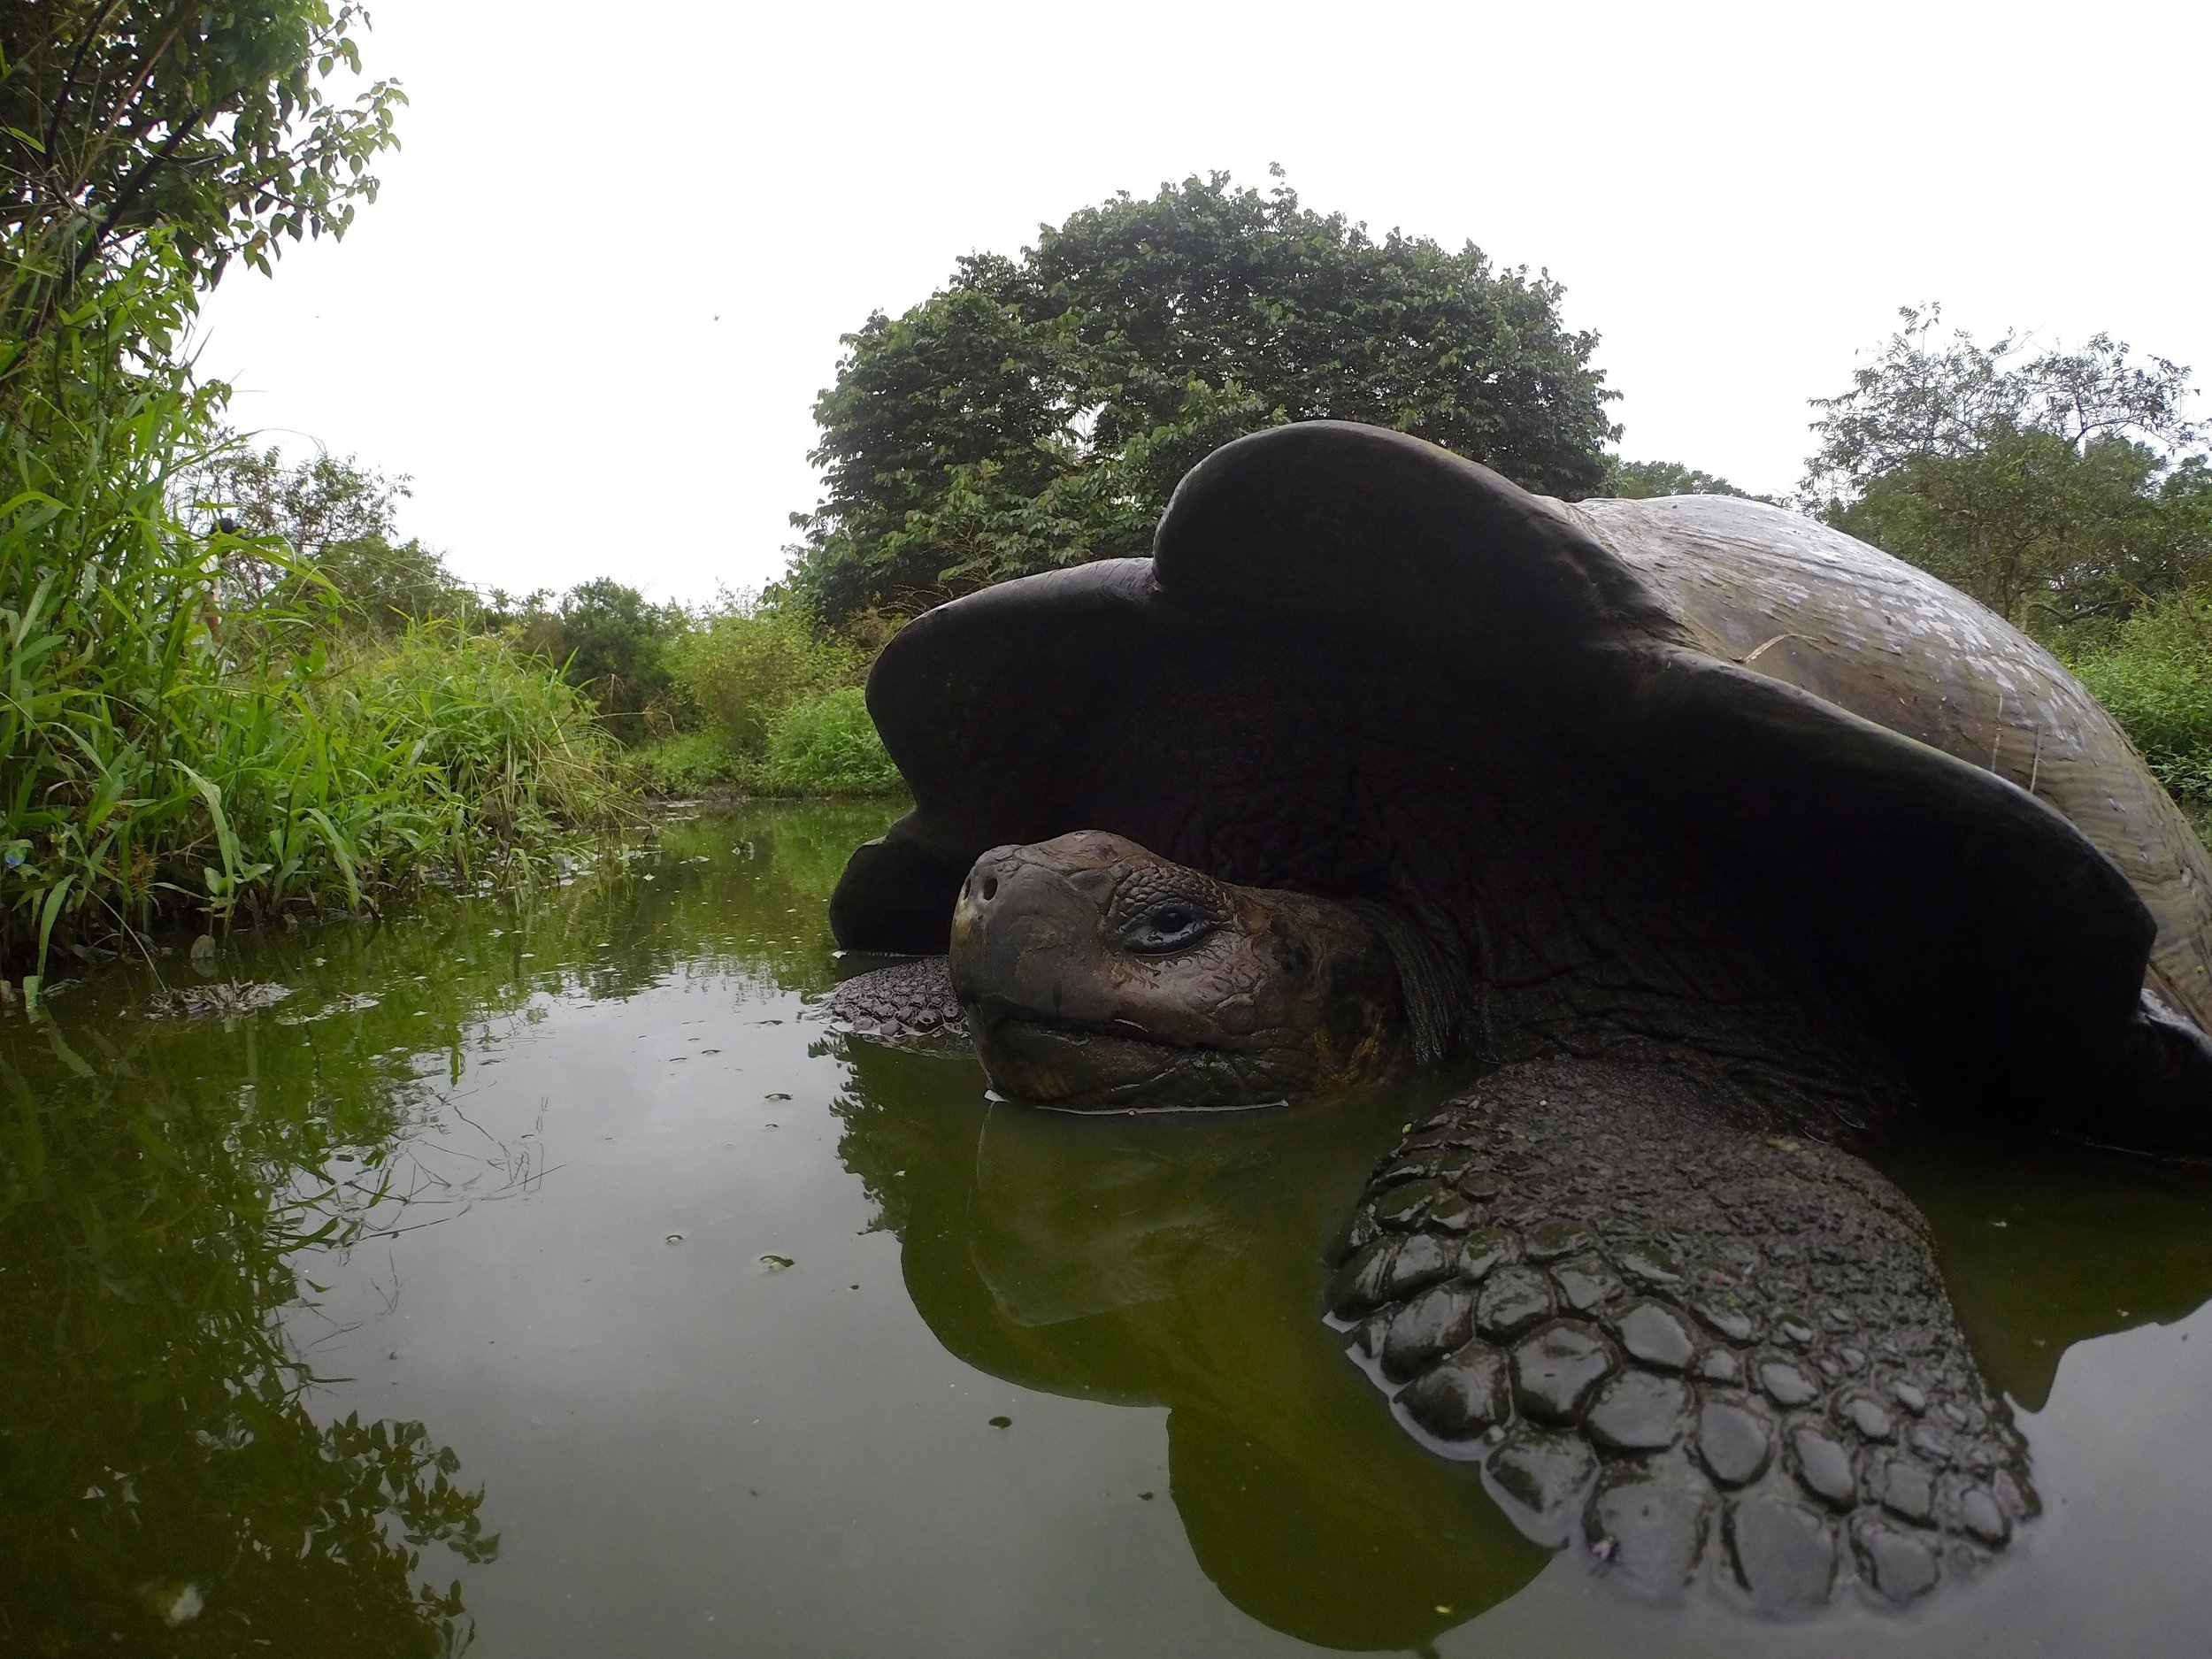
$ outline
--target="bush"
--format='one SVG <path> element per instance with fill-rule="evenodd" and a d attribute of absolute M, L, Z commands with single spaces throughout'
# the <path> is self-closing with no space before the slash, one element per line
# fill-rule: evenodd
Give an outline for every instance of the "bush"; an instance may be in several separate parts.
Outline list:
<path fill-rule="evenodd" d="M 588 689 L 609 728 L 622 742 L 634 744 L 672 730 L 671 681 L 667 656 L 670 643 L 682 634 L 687 618 L 678 606 L 652 604 L 637 590 L 604 577 L 579 586 L 562 597 L 557 611 L 557 643 L 553 653 L 571 683 Z"/>
<path fill-rule="evenodd" d="M 718 731 L 687 732 L 629 751 L 626 758 L 631 776 L 637 787 L 651 795 L 668 796 L 695 796 L 726 788 L 747 795 L 758 792 L 757 764 L 731 754 Z"/>
<path fill-rule="evenodd" d="M 672 674 L 680 690 L 698 712 L 704 728 L 718 732 L 730 753 L 751 759 L 765 754 L 771 724 L 795 703 L 856 680 L 865 667 L 860 652 L 840 638 L 816 638 L 810 618 L 799 611 L 737 597 L 703 618 L 675 644 L 670 654 Z"/>
<path fill-rule="evenodd" d="M 314 697 L 334 732 L 363 746 L 378 744 L 410 756 L 457 804 L 467 832 L 489 832 L 504 842 L 529 844 L 545 840 L 563 826 L 605 825 L 618 814 L 611 745 L 597 725 L 588 696 L 495 636 L 471 634 L 449 622 L 419 625 L 396 640 L 363 648 L 334 672 Z M 472 835 L 465 833 L 454 843 L 457 861 L 465 864 Z"/>
<path fill-rule="evenodd" d="M 2072 665 L 2078 676 L 2121 725 L 2160 780 L 2202 827 L 2212 810 L 2212 592 L 2192 588 L 2140 607 L 2120 629 L 2115 644 L 2078 659 Z"/>
<path fill-rule="evenodd" d="M 879 742 L 858 687 L 842 687 L 789 706 L 772 721 L 760 757 L 733 754 L 719 730 L 687 733 L 628 752 L 626 760 L 632 781 L 646 793 L 664 796 L 694 796 L 723 791 L 742 795 L 864 796 L 900 792 L 904 783 Z"/>
<path fill-rule="evenodd" d="M 792 705 L 774 720 L 768 736 L 765 779 L 776 792 L 810 795 L 858 795 L 894 792 L 904 787 L 902 779 L 883 747 L 858 687 L 843 687 Z"/>

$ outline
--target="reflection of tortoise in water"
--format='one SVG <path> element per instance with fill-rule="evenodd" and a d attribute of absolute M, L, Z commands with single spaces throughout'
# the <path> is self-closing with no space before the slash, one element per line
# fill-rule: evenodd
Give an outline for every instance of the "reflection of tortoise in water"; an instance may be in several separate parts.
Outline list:
<path fill-rule="evenodd" d="M 876 669 L 870 703 L 918 807 L 853 858 L 832 905 L 845 945 L 950 957 L 847 982 L 838 1008 L 863 1027 L 943 1024 L 955 994 L 992 1079 L 1007 1094 L 1073 1107 L 1240 1104 L 1362 1082 L 1409 1061 L 1456 1054 L 1512 1064 L 1417 1129 L 1377 1173 L 1347 1239 L 1331 1305 L 1407 1425 L 1446 1454 L 1471 1457 L 1530 1532 L 1579 1543 L 1632 1581 L 1675 1586 L 1711 1563 L 1763 1606 L 1816 1603 L 1848 1576 L 1901 1600 L 2001 1547 L 2032 1504 L 2018 1440 L 1988 1395 L 1949 1312 L 1916 1214 L 1878 1175 L 1829 1145 L 1941 1118 L 2067 1131 L 2162 1151 L 2212 1149 L 2212 872 L 2185 825 L 2093 702 L 2039 648 L 1943 586 L 1852 541 L 1770 508 L 1715 498 L 1559 507 L 1420 443 L 1366 428 L 1316 423 L 1239 442 L 1184 480 L 1149 560 L 1111 561 L 1007 585 L 945 606 L 902 634 Z"/>

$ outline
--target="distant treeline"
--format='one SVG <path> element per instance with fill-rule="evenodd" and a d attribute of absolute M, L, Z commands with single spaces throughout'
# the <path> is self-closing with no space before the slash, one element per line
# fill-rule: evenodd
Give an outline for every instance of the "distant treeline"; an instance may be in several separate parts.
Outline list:
<path fill-rule="evenodd" d="M 247 551 L 234 560 L 232 581 L 258 595 L 284 598 L 326 595 L 327 625 L 349 639 L 393 639 L 434 626 L 485 639 L 555 673 L 588 700 L 602 730 L 625 747 L 625 772 L 649 788 L 667 793 L 721 789 L 756 795 L 864 795 L 897 788 L 899 777 L 876 739 L 858 692 L 873 649 L 826 627 L 789 594 L 727 595 L 704 608 L 656 603 L 611 577 L 591 580 L 557 595 L 546 589 L 519 595 L 462 582 L 438 551 L 397 536 L 396 514 L 411 483 L 351 458 L 319 454 L 289 463 L 280 451 L 233 441 L 196 480 L 202 517 L 227 525 Z"/>

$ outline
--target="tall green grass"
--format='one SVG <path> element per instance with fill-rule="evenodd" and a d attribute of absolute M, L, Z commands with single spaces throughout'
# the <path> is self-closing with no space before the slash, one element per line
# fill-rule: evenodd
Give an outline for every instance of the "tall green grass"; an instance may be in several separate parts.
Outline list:
<path fill-rule="evenodd" d="M 765 773 L 776 793 L 795 795 L 861 795 L 894 792 L 904 787 L 902 778 L 886 751 L 866 709 L 863 689 L 849 686 L 789 705 L 769 726 Z"/>
<path fill-rule="evenodd" d="M 211 459 L 206 445 L 225 388 L 198 386 L 166 350 L 165 296 L 108 296 L 51 339 L 51 357 L 16 382 L 0 418 L 0 961 L 35 996 L 57 949 L 88 956 L 125 947 L 165 919 L 219 927 L 293 910 L 366 909 L 426 877 L 477 872 L 488 860 L 532 861 L 564 833 L 610 821 L 619 803 L 610 748 L 578 693 L 502 643 L 445 628 L 418 629 L 396 642 L 333 648 L 313 614 L 315 587 L 286 584 L 296 598 L 275 603 L 223 577 L 227 556 L 286 563 L 283 549 L 191 530 L 187 491 Z"/>

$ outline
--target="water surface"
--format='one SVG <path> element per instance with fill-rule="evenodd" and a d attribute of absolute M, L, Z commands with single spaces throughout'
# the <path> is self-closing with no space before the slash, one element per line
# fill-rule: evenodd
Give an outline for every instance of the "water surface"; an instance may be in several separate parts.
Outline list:
<path fill-rule="evenodd" d="M 554 893 L 455 900 L 392 922 L 273 931 L 227 941 L 209 973 L 292 987 L 283 1003 L 232 1020 L 132 1018 L 155 985 L 201 982 L 185 957 L 109 971 L 0 1022 L 0 1653 L 376 1655 L 1279 1655 L 1346 1648 L 1463 1655 L 2200 1654 L 2212 1609 L 2203 1563 L 2212 1476 L 2212 1181 L 2074 1154 L 1921 1148 L 1891 1166 L 1933 1219 L 1953 1294 L 1985 1369 L 2022 1414 L 2047 1511 L 1997 1569 L 1902 1616 L 1848 1605 L 1804 1624 L 1768 1624 L 1709 1601 L 1653 1609 L 1520 1539 L 1463 1468 L 1414 1447 L 1318 1319 L 1322 1258 L 1372 1161 L 1440 1086 L 1432 1081 L 1278 1113 L 1087 1121 L 994 1103 L 965 1056 L 901 1053 L 834 1035 L 810 1000 L 861 962 L 834 958 L 822 908 L 846 852 L 890 816 L 876 807 L 764 807 L 672 823 L 637 855 Z"/>

